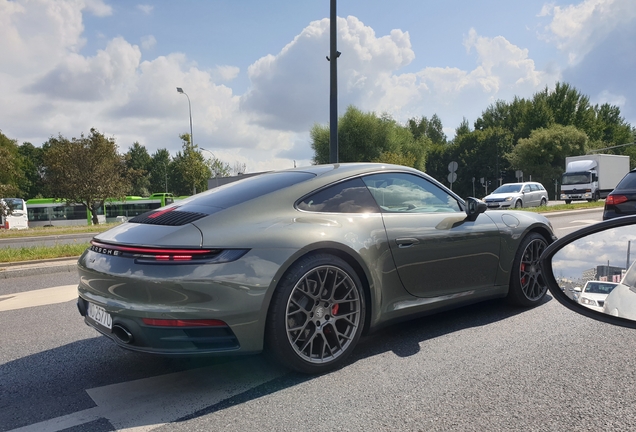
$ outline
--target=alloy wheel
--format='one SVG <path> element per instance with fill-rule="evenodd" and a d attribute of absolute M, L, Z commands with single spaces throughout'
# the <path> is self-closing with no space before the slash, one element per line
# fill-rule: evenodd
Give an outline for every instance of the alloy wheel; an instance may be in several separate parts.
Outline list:
<path fill-rule="evenodd" d="M 360 291 L 351 277 L 343 270 L 335 266 L 325 265 L 311 270 L 302 277 L 293 288 L 286 306 L 286 330 L 289 342 L 296 353 L 304 360 L 311 363 L 323 363 L 333 361 L 345 352 L 354 339 L 361 322 L 361 306 Z"/>
<path fill-rule="evenodd" d="M 531 241 L 526 247 L 522 255 L 519 271 L 521 289 L 526 298 L 533 301 L 541 298 L 544 294 L 547 288 L 543 278 L 539 264 L 539 258 L 547 246 L 545 240 L 537 238 Z"/>

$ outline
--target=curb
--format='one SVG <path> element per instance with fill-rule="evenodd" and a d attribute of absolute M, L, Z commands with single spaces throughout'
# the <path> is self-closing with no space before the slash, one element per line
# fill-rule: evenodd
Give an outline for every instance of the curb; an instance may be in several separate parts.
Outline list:
<path fill-rule="evenodd" d="M 601 207 L 597 207 L 599 208 L 593 208 L 577 210 L 568 210 L 551 212 L 539 213 L 540 214 L 547 218 L 549 218 L 552 216 L 558 216 L 569 213 L 579 214 L 599 212 L 601 213 L 603 212 L 603 208 Z"/>
<path fill-rule="evenodd" d="M 0 279 L 6 279 L 18 277 L 56 273 L 67 272 L 77 272 L 77 259 L 80 257 L 67 257 L 55 259 L 12 263 L 6 263 L 0 264 Z"/>

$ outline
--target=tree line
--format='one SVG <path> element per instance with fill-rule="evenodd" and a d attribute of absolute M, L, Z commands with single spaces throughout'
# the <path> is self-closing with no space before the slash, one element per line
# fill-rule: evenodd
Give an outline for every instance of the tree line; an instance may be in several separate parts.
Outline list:
<path fill-rule="evenodd" d="M 365 113 L 351 105 L 338 121 L 339 162 L 373 162 L 394 163 L 410 166 L 426 172 L 444 184 L 449 185 L 449 164 L 454 161 L 458 163 L 457 176 L 451 188 L 460 195 L 483 197 L 500 183 L 516 182 L 517 171 L 523 172 L 523 180 L 540 181 L 553 196 L 551 186 L 558 182 L 565 168 L 565 157 L 585 154 L 602 149 L 603 153 L 630 155 L 632 169 L 636 164 L 636 146 L 624 144 L 634 143 L 636 131 L 621 115 L 619 107 L 609 104 L 591 105 L 589 98 L 567 83 L 557 83 L 553 91 L 546 88 L 527 99 L 516 97 L 511 102 L 499 101 L 489 106 L 471 126 L 465 118 L 455 130 L 454 139 L 448 140 L 438 115 L 410 119 L 404 124 L 399 123 L 386 114 Z M 315 124 L 310 133 L 315 163 L 327 163 L 329 159 L 329 126 Z"/>
<path fill-rule="evenodd" d="M 546 88 L 527 99 L 515 97 L 511 102 L 499 101 L 489 106 L 471 126 L 465 118 L 455 130 L 455 137 L 449 141 L 439 116 L 412 118 L 402 125 L 387 114 L 366 113 L 350 105 L 338 121 L 339 158 L 341 162 L 381 162 L 411 166 L 426 172 L 443 183 L 449 184 L 449 164 L 453 161 L 458 163 L 457 177 L 452 186 L 459 195 L 481 197 L 500 183 L 517 181 L 516 172 L 523 171 L 523 179 L 542 182 L 548 190 L 564 171 L 565 157 L 584 154 L 601 148 L 606 153 L 631 155 L 632 167 L 636 164 L 636 147 L 632 145 L 636 131 L 621 115 L 619 107 L 608 104 L 591 105 L 588 97 L 566 83 L 557 83 L 554 91 Z M 0 132 L 0 196 L 60 198 L 94 208 L 108 198 L 122 198 L 128 195 L 147 196 L 155 192 L 169 192 L 177 196 L 193 194 L 207 189 L 207 179 L 243 173 L 246 166 L 237 163 L 234 168 L 216 158 L 206 159 L 198 146 L 191 143 L 189 134 L 181 134 L 182 148 L 173 158 L 165 147 L 150 155 L 144 146 L 135 141 L 125 154 L 119 154 L 116 142 L 95 129 L 91 129 L 89 134 L 70 139 L 61 135 L 52 137 L 39 147 L 27 142 L 20 145 Z M 314 152 L 313 163 L 329 163 L 329 126 L 315 124 L 310 131 L 311 147 Z"/>
<path fill-rule="evenodd" d="M 96 209 L 103 205 L 107 198 L 123 199 L 127 196 L 147 196 L 155 192 L 169 192 L 177 196 L 190 195 L 207 189 L 207 180 L 212 177 L 227 177 L 233 172 L 228 164 L 214 157 L 206 158 L 198 147 L 190 142 L 190 134 L 181 134 L 182 148 L 173 158 L 167 149 L 160 149 L 150 155 L 145 147 L 137 142 L 133 143 L 126 153 L 120 154 L 115 140 L 94 129 L 87 135 L 81 134 L 79 138 L 67 138 L 61 135 L 52 137 L 39 148 L 28 142 L 19 145 L 0 131 L 0 197 L 20 197 L 26 200 L 39 197 L 56 198 L 87 206 L 93 214 L 93 222 L 97 223 Z M 233 171 L 244 172 L 246 166 L 237 164 Z"/>

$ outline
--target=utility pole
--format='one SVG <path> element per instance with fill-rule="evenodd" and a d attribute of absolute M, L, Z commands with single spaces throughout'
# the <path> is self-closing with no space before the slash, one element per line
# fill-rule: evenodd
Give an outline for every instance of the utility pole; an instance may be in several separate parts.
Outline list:
<path fill-rule="evenodd" d="M 326 58 L 330 63 L 330 150 L 329 163 L 338 163 L 338 122 L 337 99 L 337 59 L 340 54 L 337 50 L 337 25 L 336 0 L 331 0 L 330 5 L 330 55 Z"/>

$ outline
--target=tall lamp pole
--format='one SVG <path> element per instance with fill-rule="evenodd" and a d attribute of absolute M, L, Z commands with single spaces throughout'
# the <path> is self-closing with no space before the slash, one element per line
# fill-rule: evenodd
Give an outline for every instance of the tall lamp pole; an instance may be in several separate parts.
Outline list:
<path fill-rule="evenodd" d="M 338 122 L 337 99 L 337 58 L 341 55 L 337 50 L 337 25 L 336 0 L 330 0 L 330 55 L 326 58 L 330 63 L 330 144 L 329 163 L 338 163 Z"/>
<path fill-rule="evenodd" d="M 192 124 L 192 122 L 191 105 L 189 97 L 186 92 L 185 93 L 181 87 L 176 87 L 178 93 L 186 95 L 187 99 L 188 99 L 189 111 L 190 131 L 190 143 L 193 147 L 194 145 Z"/>

